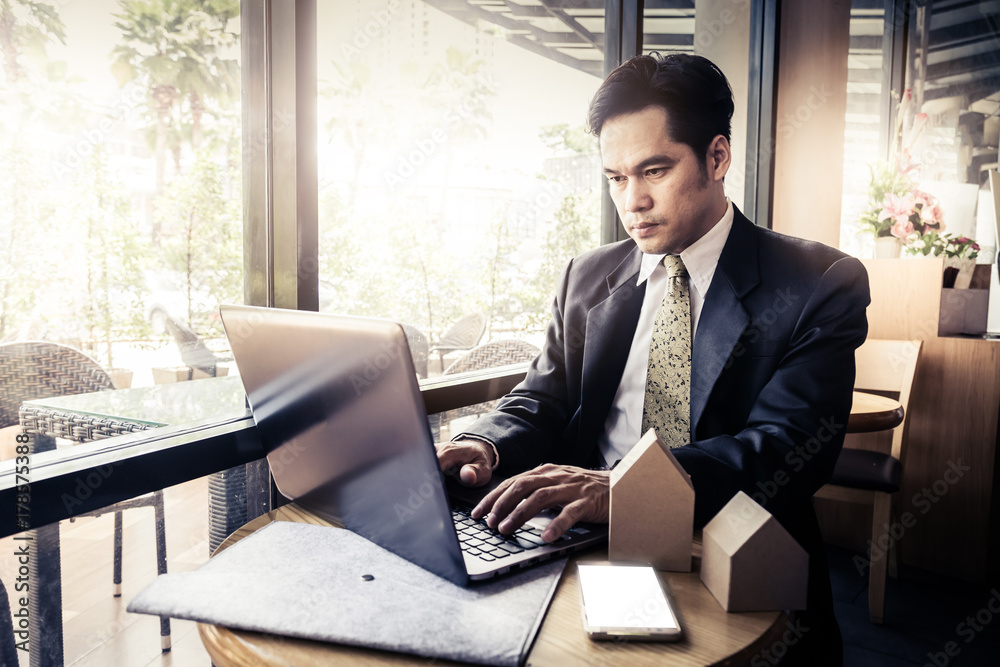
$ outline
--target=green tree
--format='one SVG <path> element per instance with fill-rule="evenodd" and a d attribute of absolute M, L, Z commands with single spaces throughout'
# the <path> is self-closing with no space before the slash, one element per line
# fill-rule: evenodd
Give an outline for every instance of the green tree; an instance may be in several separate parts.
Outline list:
<path fill-rule="evenodd" d="M 558 287 L 558 283 L 569 260 L 585 251 L 597 247 L 598 216 L 599 204 L 596 192 L 586 196 L 572 193 L 564 197 L 554 216 L 554 222 L 546 235 L 541 263 L 535 278 L 525 282 L 520 292 L 528 317 L 529 327 L 542 328 L 548 321 L 550 316 L 549 306 Z"/>
<path fill-rule="evenodd" d="M 565 123 L 541 127 L 539 136 L 545 145 L 551 149 L 557 154 L 569 155 L 593 154 L 598 152 L 597 139 L 582 126 L 571 126 Z"/>
<path fill-rule="evenodd" d="M 227 196 L 226 189 L 234 185 L 234 180 L 203 150 L 190 169 L 173 180 L 157 203 L 157 214 L 164 233 L 161 251 L 166 265 L 176 274 L 184 295 L 187 312 L 183 314 L 189 327 L 197 331 L 207 331 L 210 316 L 221 302 L 236 302 L 242 299 L 241 200 L 239 193 Z"/>
<path fill-rule="evenodd" d="M 8 335 L 17 327 L 27 322 L 45 286 L 39 276 L 50 276 L 55 263 L 54 246 L 45 241 L 58 238 L 52 231 L 55 209 L 50 183 L 27 136 L 21 133 L 0 135 L 0 246 L 3 259 L 0 263 L 0 339 Z"/>
<path fill-rule="evenodd" d="M 48 3 L 31 0 L 0 0 L 0 54 L 3 58 L 3 68 L 8 85 L 15 86 L 27 75 L 21 56 L 27 55 L 38 60 L 46 60 L 46 48 L 52 40 L 65 44 L 65 27 L 55 7 Z"/>
<path fill-rule="evenodd" d="M 446 50 L 444 66 L 434 68 L 422 86 L 423 98 L 437 124 L 443 118 L 447 141 L 443 151 L 445 160 L 442 179 L 442 195 L 439 202 L 439 214 L 441 218 L 447 218 L 455 159 L 455 146 L 474 142 L 487 137 L 492 116 L 490 109 L 490 99 L 495 95 L 495 91 L 483 72 L 484 61 L 474 57 L 472 53 L 451 47 Z"/>
<path fill-rule="evenodd" d="M 74 245 L 82 253 L 83 275 L 66 276 L 68 281 L 76 280 L 75 289 L 70 290 L 75 306 L 71 311 L 74 317 L 76 330 L 94 355 L 110 367 L 114 367 L 113 342 L 144 337 L 148 334 L 143 305 L 143 271 L 147 251 L 129 211 L 129 203 L 123 186 L 110 166 L 106 149 L 102 144 L 97 144 L 85 168 L 78 171 L 72 190 L 67 218 L 71 226 L 67 233 L 78 238 Z"/>
<path fill-rule="evenodd" d="M 481 275 L 485 278 L 480 299 L 481 309 L 487 316 L 486 340 L 491 339 L 497 330 L 515 328 L 514 321 L 523 311 L 520 295 L 526 276 L 522 275 L 521 265 L 518 260 L 520 239 L 514 231 L 510 214 L 502 211 L 493 219 L 481 249 Z"/>
<path fill-rule="evenodd" d="M 230 106 L 239 96 L 239 65 L 235 58 L 224 57 L 237 42 L 238 35 L 228 29 L 229 22 L 239 14 L 239 0 L 119 0 L 120 11 L 115 26 L 122 32 L 123 42 L 114 47 L 112 70 L 121 86 L 137 80 L 146 90 L 146 103 L 153 129 L 151 145 L 154 151 L 156 174 L 156 194 L 163 193 L 167 150 L 174 152 L 175 164 L 179 163 L 180 147 L 185 135 L 184 122 L 189 123 L 189 141 L 195 152 L 201 147 L 202 121 L 211 101 L 217 101 L 223 106 Z"/>

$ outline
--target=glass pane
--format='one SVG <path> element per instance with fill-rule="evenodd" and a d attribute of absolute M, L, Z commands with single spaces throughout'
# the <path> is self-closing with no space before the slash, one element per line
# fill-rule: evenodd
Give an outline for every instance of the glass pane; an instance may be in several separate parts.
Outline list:
<path fill-rule="evenodd" d="M 0 579 L 7 588 L 16 631 L 24 614 L 20 601 L 24 594 L 16 591 L 17 582 L 26 583 L 39 594 L 36 607 L 29 608 L 28 615 L 54 614 L 62 618 L 64 664 L 100 667 L 108 665 L 210 665 L 210 660 L 201 642 L 194 622 L 170 619 L 171 652 L 161 653 L 161 623 L 158 617 L 127 613 L 126 606 L 158 573 L 156 514 L 162 510 L 166 571 L 175 573 L 192 570 L 209 559 L 208 508 L 213 499 L 208 478 L 201 478 L 163 490 L 159 500 L 154 493 L 128 502 L 137 506 L 122 511 L 120 596 L 115 596 L 114 569 L 115 512 L 86 516 L 0 540 Z M 26 630 L 30 648 L 51 647 L 57 640 L 51 624 Z M 23 573 L 17 554 L 25 548 L 31 564 L 28 574 Z M 18 651 L 19 665 L 26 667 L 29 663 L 27 652 Z M 40 544 L 50 545 L 44 554 L 35 551 Z M 81 489 L 90 488 L 84 479 Z"/>
<path fill-rule="evenodd" d="M 242 247 L 239 1 L 175 3 L 164 0 L 95 0 L 85 3 L 3 2 L 0 11 L 0 242 L 0 397 L 0 459 L 9 459 L 11 430 L 19 432 L 19 406 L 32 399 L 30 434 L 59 436 L 59 441 L 38 443 L 36 449 L 72 447 L 124 431 L 240 412 L 240 400 L 227 400 L 230 385 L 221 379 L 218 400 L 193 401 L 181 390 L 161 401 L 153 387 L 224 376 L 233 367 L 217 313 L 218 303 L 242 302 Z M 117 395 L 113 388 L 147 389 L 141 397 Z M 111 420 L 109 429 L 94 428 L 96 417 Z M 103 394 L 89 399 L 76 395 L 99 391 Z M 176 409 L 161 411 L 164 400 Z"/>
<path fill-rule="evenodd" d="M 941 2 L 914 7 L 906 22 L 903 16 L 892 17 L 899 39 L 908 25 L 904 58 L 905 75 L 904 92 L 881 90 L 881 70 L 886 59 L 881 35 L 882 9 L 861 9 L 868 4 L 856 0 L 852 5 L 850 61 L 853 67 L 849 78 L 842 244 L 850 253 L 870 257 L 875 254 L 873 230 L 904 240 L 904 254 L 973 256 L 975 249 L 967 239 L 974 239 L 979 249 L 977 263 L 991 263 L 996 253 L 996 209 L 989 185 L 989 173 L 997 168 L 997 137 L 1000 132 L 1000 59 L 997 55 L 998 26 L 995 2 Z M 883 118 L 881 131 L 888 134 L 888 154 L 878 153 L 878 96 L 891 94 L 896 114 L 893 127 Z"/>
<path fill-rule="evenodd" d="M 731 125 L 731 145 L 733 159 L 725 180 L 725 193 L 737 207 L 743 208 L 746 182 L 746 158 L 747 100 L 749 81 L 748 56 L 749 50 L 750 4 L 726 1 L 704 1 L 692 2 L 650 2 L 645 4 L 643 18 L 643 54 L 657 52 L 664 55 L 671 53 L 697 54 L 712 60 L 725 74 L 733 90 L 735 107 Z"/>
<path fill-rule="evenodd" d="M 241 146 L 239 0 L 100 0 L 48 3 L 17 0 L 0 3 L 0 286 L 0 469 L 22 468 L 20 445 L 35 452 L 27 467 L 35 471 L 44 460 L 77 458 L 103 448 L 116 433 L 245 413 L 238 377 L 224 377 L 232 362 L 216 315 L 219 302 L 242 302 Z M 125 511 L 125 594 L 111 597 L 112 516 L 74 522 L 40 528 L 31 561 L 43 569 L 28 595 L 49 617 L 32 616 L 31 649 L 72 662 L 86 655 L 88 664 L 148 664 L 160 654 L 156 618 L 135 622 L 123 612 L 129 598 L 156 574 L 152 508 Z M 202 491 L 189 498 L 196 521 L 167 517 L 167 553 L 175 571 L 208 558 L 206 481 L 200 480 Z M 103 479 L 86 477 L 60 498 L 32 495 L 30 508 L 73 501 Z M 10 558 L 4 557 L 0 573 L 15 612 L 20 602 Z M 199 663 L 208 664 L 190 624 L 183 632 Z M 108 654 L 103 648 L 111 637 L 127 638 Z M 45 569 L 62 561 L 62 577 Z M 136 646 L 152 649 L 152 655 L 129 653 Z"/>
<path fill-rule="evenodd" d="M 874 238 L 869 234 L 858 234 L 859 228 L 858 221 L 868 206 L 871 177 L 870 165 L 876 165 L 880 159 L 880 123 L 889 121 L 880 117 L 883 92 L 884 63 L 888 60 L 883 42 L 884 12 L 883 7 L 871 7 L 872 3 L 856 0 L 852 4 L 850 24 L 850 48 L 848 58 L 848 73 L 843 182 L 843 193 L 841 209 L 841 249 L 855 256 L 871 256 L 874 251 Z"/>
<path fill-rule="evenodd" d="M 486 10 L 477 3 L 405 1 L 319 3 L 319 112 L 321 311 L 391 318 L 405 323 L 420 376 L 429 377 L 531 360 L 540 348 L 557 282 L 569 258 L 598 244 L 600 175 L 596 141 L 584 131 L 586 106 L 601 80 L 604 2 L 554 3 L 549 9 L 511 4 Z"/>

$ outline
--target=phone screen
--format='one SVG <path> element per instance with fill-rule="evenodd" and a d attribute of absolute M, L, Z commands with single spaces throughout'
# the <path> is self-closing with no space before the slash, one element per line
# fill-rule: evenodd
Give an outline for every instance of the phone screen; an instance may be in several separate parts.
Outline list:
<path fill-rule="evenodd" d="M 586 626 L 589 632 L 599 634 L 629 634 L 629 630 L 646 631 L 652 634 L 675 634 L 680 631 L 677 619 L 653 569 L 647 566 L 591 565 L 582 564 L 578 566 Z"/>

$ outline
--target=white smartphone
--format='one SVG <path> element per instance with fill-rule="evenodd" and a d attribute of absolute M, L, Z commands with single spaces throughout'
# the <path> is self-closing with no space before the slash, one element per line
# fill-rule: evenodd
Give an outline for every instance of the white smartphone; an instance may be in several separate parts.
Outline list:
<path fill-rule="evenodd" d="M 676 614 L 652 567 L 579 563 L 578 568 L 585 630 L 592 639 L 615 639 L 673 641 L 680 639 L 683 633 Z"/>

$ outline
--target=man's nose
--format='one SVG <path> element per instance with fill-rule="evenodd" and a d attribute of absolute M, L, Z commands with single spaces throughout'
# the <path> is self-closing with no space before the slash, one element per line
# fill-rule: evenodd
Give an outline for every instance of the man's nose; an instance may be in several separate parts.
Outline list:
<path fill-rule="evenodd" d="M 652 200 L 645 182 L 640 179 L 629 179 L 625 195 L 625 208 L 627 212 L 632 213 L 640 212 L 649 209 L 652 204 Z"/>

